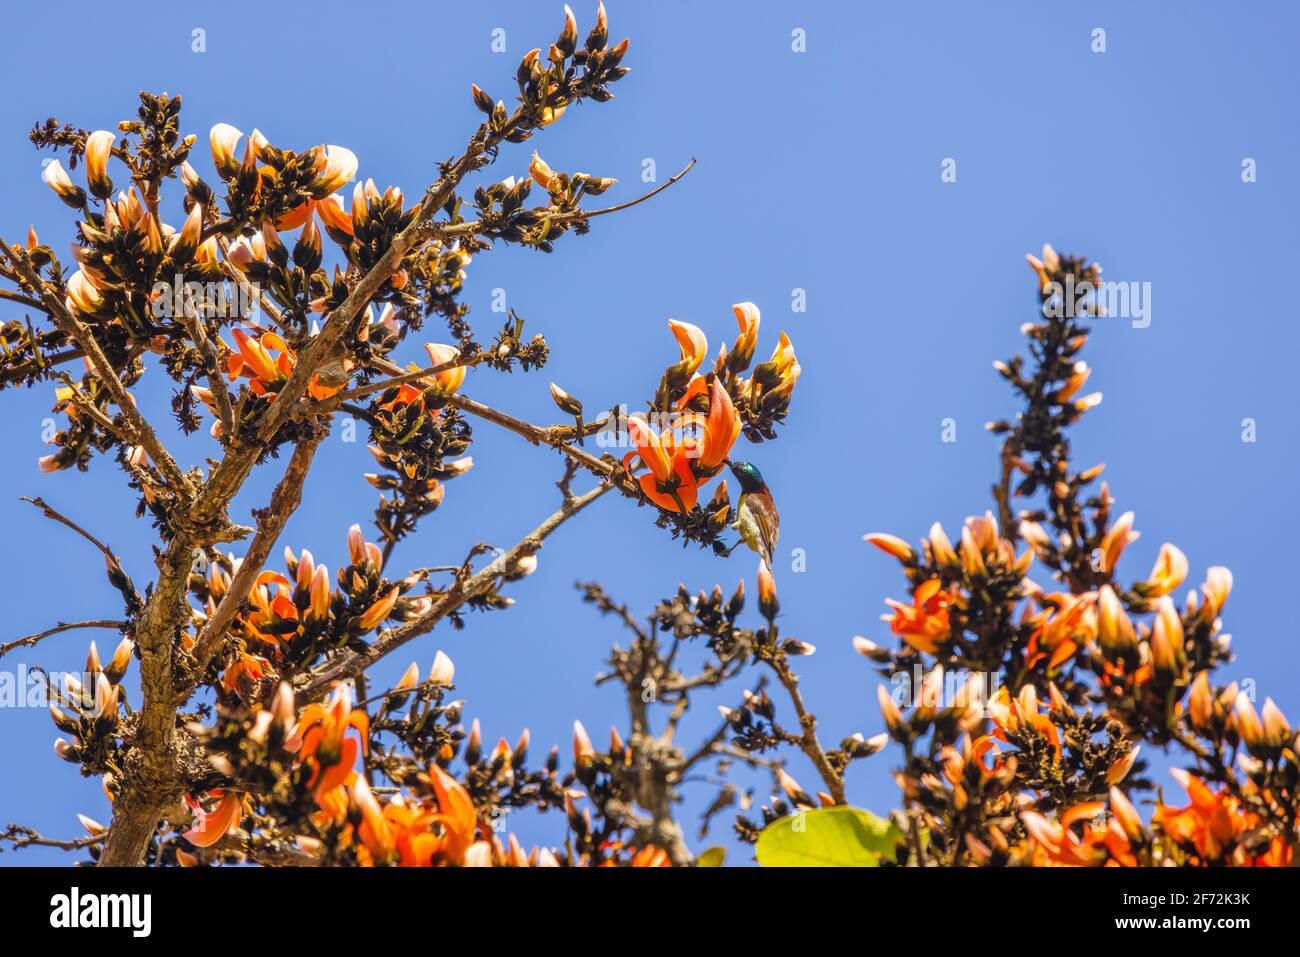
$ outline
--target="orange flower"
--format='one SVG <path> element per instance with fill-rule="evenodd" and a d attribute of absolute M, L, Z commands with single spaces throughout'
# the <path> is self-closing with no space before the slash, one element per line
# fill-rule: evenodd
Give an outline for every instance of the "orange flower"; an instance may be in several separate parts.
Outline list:
<path fill-rule="evenodd" d="M 762 397 L 764 405 L 787 403 L 801 373 L 801 367 L 797 360 L 792 343 L 787 334 L 783 331 L 769 361 L 755 368 L 754 374 L 743 387 L 753 401 Z M 766 394 L 761 393 L 766 387 Z"/>
<path fill-rule="evenodd" d="M 670 329 L 679 344 L 681 358 L 677 367 L 687 376 L 694 374 L 706 358 L 708 349 L 707 338 L 701 329 L 694 325 L 674 320 L 669 320 Z"/>
<path fill-rule="evenodd" d="M 529 173 L 532 179 L 544 190 L 549 191 L 556 174 L 534 149 L 529 166 Z"/>
<path fill-rule="evenodd" d="M 434 792 L 436 803 L 428 802 L 413 806 L 400 796 L 382 805 L 359 775 L 350 786 L 351 799 L 361 813 L 361 824 L 356 832 L 360 842 L 358 857 L 363 865 L 398 863 L 402 866 L 466 865 L 472 862 L 466 859 L 477 832 L 477 813 L 465 788 L 437 765 L 432 765 L 426 777 Z M 491 866 L 490 848 L 486 864 Z"/>
<path fill-rule="evenodd" d="M 864 540 L 903 562 L 912 561 L 915 557 L 914 551 L 906 541 L 896 536 L 886 533 L 870 533 L 864 536 Z"/>
<path fill-rule="evenodd" d="M 342 198 L 336 194 L 339 189 L 355 178 L 359 162 L 353 152 L 343 147 L 331 145 L 322 149 L 316 168 L 316 176 L 308 188 L 309 198 L 276 221 L 276 228 L 284 230 L 292 229 L 305 224 L 317 212 L 326 226 L 353 236 L 352 217 L 344 211 Z"/>
<path fill-rule="evenodd" d="M 296 365 L 296 354 L 290 349 L 281 336 L 273 332 L 267 332 L 255 339 L 236 327 L 232 332 L 238 346 L 238 352 L 233 351 L 227 362 L 227 374 L 232 381 L 243 376 L 250 378 L 250 390 L 257 396 L 277 394 L 292 373 Z M 321 383 L 318 375 L 314 375 L 308 387 L 309 394 L 320 401 L 337 393 L 343 386 L 327 386 Z"/>
<path fill-rule="evenodd" d="M 1049 670 L 1054 670 L 1074 655 L 1080 645 L 1089 642 L 1096 634 L 1095 594 L 1072 595 L 1057 593 L 1043 598 L 1059 602 L 1059 608 L 1054 610 L 1049 606 L 1027 620 L 1036 626 L 1026 645 L 1027 666 L 1032 667 L 1047 657 Z"/>
<path fill-rule="evenodd" d="M 438 812 L 433 819 L 442 826 L 441 840 L 437 850 L 449 863 L 460 864 L 473 840 L 477 825 L 477 814 L 469 794 L 462 785 L 436 764 L 430 767 L 429 780 L 437 798 Z"/>
<path fill-rule="evenodd" d="M 702 480 L 712 477 L 720 470 L 741 432 L 742 423 L 729 394 L 717 376 L 707 386 L 705 377 L 698 376 L 691 382 L 678 407 L 684 409 L 694 396 L 708 391 L 709 397 L 709 411 L 706 417 L 691 413 L 683 415 L 683 425 L 693 430 L 684 443 L 689 455 L 694 453 L 693 472 Z"/>
<path fill-rule="evenodd" d="M 631 862 L 631 867 L 671 867 L 671 862 L 666 850 L 648 844 L 636 853 Z"/>
<path fill-rule="evenodd" d="M 1130 838 L 1121 822 L 1119 808 L 1114 815 L 1101 816 L 1107 803 L 1098 801 L 1078 804 L 1063 811 L 1057 820 L 1052 820 L 1037 812 L 1027 810 L 1020 815 L 1031 839 L 1031 861 L 1036 864 L 1054 864 L 1068 866 L 1137 866 L 1137 861 L 1130 844 Z M 1076 833 L 1072 826 L 1082 822 L 1081 830 Z M 1114 804 L 1118 792 L 1112 788 L 1111 797 Z M 1133 810 L 1124 798 L 1125 812 Z"/>
<path fill-rule="evenodd" d="M 1119 559 L 1127 545 L 1138 539 L 1139 533 L 1131 531 L 1135 514 L 1131 511 L 1123 514 L 1108 530 L 1103 538 L 1100 547 L 1102 554 L 1102 571 L 1113 575 Z"/>
<path fill-rule="evenodd" d="M 732 305 L 733 312 L 737 320 L 739 329 L 736 341 L 728 354 L 728 367 L 733 373 L 745 372 L 751 362 L 757 341 L 761 318 L 759 308 L 752 301 Z"/>
<path fill-rule="evenodd" d="M 1188 570 L 1188 562 L 1184 554 L 1175 546 L 1166 542 L 1161 547 L 1157 560 L 1148 579 L 1137 583 L 1133 587 L 1134 591 L 1146 598 L 1165 596 L 1175 590 L 1186 577 Z"/>
<path fill-rule="evenodd" d="M 299 759 L 313 769 L 308 782 L 318 799 L 324 794 L 346 783 L 354 770 L 358 754 L 366 751 L 369 726 L 368 717 L 364 711 L 353 711 L 347 689 L 340 685 L 335 688 L 331 700 L 324 705 L 313 704 L 304 709 L 293 737 L 301 740 Z M 356 730 L 357 737 L 346 735 L 350 728 Z"/>
<path fill-rule="evenodd" d="M 456 393 L 464 381 L 467 369 L 463 364 L 437 373 L 434 378 L 445 394 L 450 395 Z M 461 352 L 457 347 L 441 343 L 430 343 L 425 346 L 432 368 L 457 360 Z"/>
<path fill-rule="evenodd" d="M 222 677 L 221 684 L 229 692 L 234 693 L 238 692 L 242 679 L 247 683 L 256 682 L 273 673 L 270 662 L 264 657 L 243 652 L 235 662 L 227 668 Z"/>
<path fill-rule="evenodd" d="M 610 855 L 597 866 L 610 868 L 627 866 L 634 867 L 671 867 L 672 863 L 666 851 L 654 845 L 645 845 L 629 858 L 624 856 L 629 849 L 622 841 L 612 840 L 602 843 L 601 849 Z"/>
<path fill-rule="evenodd" d="M 1182 769 L 1172 769 L 1171 773 L 1188 792 L 1190 802 L 1185 808 L 1173 808 L 1161 803 L 1152 814 L 1152 824 L 1183 849 L 1196 855 L 1202 864 L 1226 863 L 1241 866 L 1280 866 L 1290 863 L 1293 847 L 1281 837 L 1276 838 L 1262 854 L 1253 857 L 1237 841 L 1238 837 L 1258 827 L 1260 823 L 1257 815 L 1245 811 L 1226 787 L 1215 793 L 1204 781 Z"/>
<path fill-rule="evenodd" d="M 197 847 L 210 847 L 224 836 L 237 830 L 241 820 L 244 808 L 244 793 L 235 791 L 218 789 L 210 792 L 211 796 L 220 800 L 212 811 L 205 811 L 197 801 L 187 797 L 195 816 L 195 825 L 183 835 L 189 841 Z"/>
<path fill-rule="evenodd" d="M 697 503 L 698 481 L 691 468 L 690 445 L 678 444 L 673 433 L 666 430 L 661 434 L 656 433 L 651 426 L 639 417 L 633 416 L 628 418 L 628 432 L 636 446 L 636 451 L 627 455 L 624 460 L 624 466 L 630 469 L 632 460 L 637 458 L 650 469 L 649 474 L 638 476 L 638 482 L 648 498 L 661 508 L 685 514 Z"/>
<path fill-rule="evenodd" d="M 886 599 L 886 604 L 894 609 L 894 614 L 882 616 L 882 620 L 889 622 L 892 631 L 915 649 L 932 655 L 947 638 L 950 630 L 949 607 L 952 597 L 942 590 L 942 581 L 934 577 L 917 586 L 913 593 L 913 606 L 908 606 L 892 599 Z"/>
<path fill-rule="evenodd" d="M 370 854 L 378 858 L 382 864 L 396 852 L 395 836 L 382 808 L 369 787 L 364 777 L 356 775 L 351 783 L 351 797 L 361 813 L 361 821 L 358 831 L 361 842 Z"/>
<path fill-rule="evenodd" d="M 995 726 L 994 737 L 1007 742 L 1009 733 L 1017 733 L 1031 729 L 1046 737 L 1058 758 L 1061 752 L 1060 733 L 1056 726 L 1046 714 L 1040 713 L 1036 689 L 1032 684 L 1027 684 L 1015 699 L 1011 698 L 1006 686 L 1001 686 L 989 702 L 989 711 Z"/>
<path fill-rule="evenodd" d="M 428 777 L 438 800 L 436 809 L 430 803 L 412 807 L 400 796 L 382 805 L 359 774 L 351 784 L 351 797 L 361 813 L 361 822 L 356 833 L 362 845 L 357 854 L 363 864 L 397 863 L 403 866 L 464 865 L 477 829 L 477 815 L 467 792 L 456 780 L 434 764 Z M 518 848 L 517 842 L 512 840 L 512 848 Z"/>
<path fill-rule="evenodd" d="M 352 216 L 345 210 L 342 197 L 336 194 L 318 200 L 310 199 L 299 205 L 276 221 L 274 226 L 279 230 L 290 230 L 306 224 L 314 212 L 328 229 L 336 233 L 341 232 L 349 236 L 355 235 Z"/>

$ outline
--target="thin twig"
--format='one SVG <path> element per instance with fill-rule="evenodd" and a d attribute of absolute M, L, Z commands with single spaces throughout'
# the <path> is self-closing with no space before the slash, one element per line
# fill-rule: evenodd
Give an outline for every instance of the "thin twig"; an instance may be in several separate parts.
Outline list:
<path fill-rule="evenodd" d="M 585 221 L 597 217 L 627 210 L 648 200 L 675 184 L 688 174 L 696 164 L 697 160 L 693 158 L 682 170 L 652 190 L 631 200 L 612 206 L 594 210 L 575 210 L 568 212 L 547 213 L 543 210 L 537 224 L 566 224 Z M 482 222 L 476 220 L 463 223 L 435 227 L 435 237 L 442 239 L 452 239 L 475 234 L 484 228 Z"/>
<path fill-rule="evenodd" d="M 814 765 L 837 805 L 843 805 L 847 803 L 843 777 L 831 764 L 816 734 L 816 718 L 807 711 L 798 684 L 798 678 L 792 671 L 784 655 L 770 663 L 790 698 L 800 723 L 801 733 L 797 742 Z"/>
<path fill-rule="evenodd" d="M 55 626 L 44 631 L 23 637 L 0 645 L 0 658 L 17 648 L 25 646 L 33 646 L 45 638 L 60 633 L 75 629 L 92 628 L 108 628 L 122 630 L 128 626 L 127 622 L 119 620 L 89 620 L 77 622 L 60 622 Z"/>

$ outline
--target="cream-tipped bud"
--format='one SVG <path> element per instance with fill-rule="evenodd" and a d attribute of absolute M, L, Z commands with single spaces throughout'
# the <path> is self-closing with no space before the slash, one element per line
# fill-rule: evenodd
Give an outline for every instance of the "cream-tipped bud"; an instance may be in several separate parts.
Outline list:
<path fill-rule="evenodd" d="M 428 678 L 431 683 L 437 686 L 448 687 L 452 685 L 455 675 L 455 667 L 453 661 L 440 649 L 436 654 Z"/>
<path fill-rule="evenodd" d="M 101 200 L 106 199 L 112 194 L 113 184 L 107 173 L 107 162 L 117 137 L 110 131 L 101 130 L 92 133 L 86 138 L 85 147 L 86 170 L 89 189 L 92 195 Z"/>

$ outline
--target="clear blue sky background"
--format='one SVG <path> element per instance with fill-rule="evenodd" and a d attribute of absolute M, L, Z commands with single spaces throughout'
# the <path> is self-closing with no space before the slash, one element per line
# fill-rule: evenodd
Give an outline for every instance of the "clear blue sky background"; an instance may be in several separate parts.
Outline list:
<path fill-rule="evenodd" d="M 555 420 L 546 382 L 558 380 L 595 409 L 646 398 L 675 352 L 664 323 L 670 316 L 700 324 L 714 344 L 735 338 L 729 304 L 750 298 L 763 308 L 762 352 L 787 328 L 805 370 L 781 441 L 753 450 L 780 503 L 783 628 L 819 647 L 803 665 L 804 685 L 828 740 L 880 730 L 872 670 L 849 646 L 854 633 L 883 640 L 882 598 L 904 592 L 896 565 L 860 541 L 872 529 L 919 538 L 937 518 L 950 528 L 988 506 L 997 448 L 981 425 L 1015 408 L 989 363 L 1021 348 L 1017 327 L 1034 316 L 1034 287 L 1022 256 L 1045 241 L 1103 262 L 1107 278 L 1153 283 L 1151 327 L 1103 321 L 1086 354 L 1106 401 L 1074 434 L 1080 464 L 1102 461 L 1121 509 L 1135 509 L 1142 536 L 1120 566 L 1129 579 L 1145 573 L 1163 540 L 1185 549 L 1198 585 L 1208 564 L 1228 564 L 1237 580 L 1225 617 L 1239 656 L 1227 676 L 1254 680 L 1300 720 L 1300 651 L 1290 614 L 1299 435 L 1292 378 L 1298 338 L 1285 276 L 1297 255 L 1296 13 L 1285 4 L 651 3 L 610 2 L 612 37 L 632 36 L 628 76 L 609 105 L 583 105 L 527 146 L 506 149 L 490 177 L 523 173 L 532 144 L 556 167 L 620 177 L 611 201 L 636 195 L 643 157 L 655 159 L 662 180 L 695 156 L 700 165 L 685 182 L 629 214 L 601 219 L 587 238 L 566 238 L 551 257 L 505 248 L 473 264 L 466 296 L 483 335 L 499 323 L 489 306 L 494 286 L 553 347 L 553 363 L 528 377 L 471 373 L 465 392 L 534 421 Z M 0 203 L 5 238 L 16 242 L 33 222 L 47 243 L 68 245 L 72 216 L 39 181 L 41 158 L 24 135 L 50 113 L 94 130 L 133 114 L 138 88 L 184 94 L 184 126 L 203 142 L 219 120 L 296 148 L 329 141 L 357 151 L 363 175 L 417 195 L 478 122 L 468 84 L 508 97 L 518 57 L 559 32 L 560 3 L 314 4 L 37 4 L 10 9 L 4 43 L 11 93 L 0 99 Z M 453 656 L 468 718 L 481 714 L 488 742 L 530 726 L 537 756 L 581 718 L 598 738 L 626 720 L 617 691 L 591 684 L 618 629 L 579 602 L 572 582 L 593 577 L 640 611 L 684 581 L 693 589 L 753 578 L 751 553 L 721 559 L 674 544 L 646 511 L 609 497 L 547 543 L 537 575 L 512 587 L 516 608 L 427 636 L 378 673 L 391 679 L 414 657 L 425 670 L 439 647 Z M 110 462 L 46 478 L 35 468 L 53 388 L 3 395 L 0 513 L 9 544 L 0 588 L 6 640 L 68 620 L 121 613 L 93 549 L 16 499 L 39 493 L 111 543 L 141 586 L 151 578 L 150 529 L 132 519 L 132 497 Z M 472 475 L 449 486 L 445 507 L 394 555 L 396 568 L 458 561 L 476 539 L 509 546 L 555 506 L 558 457 L 481 425 Z M 0 712 L 0 816 L 61 837 L 79 833 L 74 811 L 108 820 L 101 790 L 51 754 L 55 730 L 41 709 Z M 349 524 L 369 519 L 375 495 L 359 474 L 373 465 L 363 445 L 332 439 L 323 450 L 285 540 L 336 567 Z M 887 754 L 854 766 L 849 787 L 858 804 L 882 810 L 896 803 Z M 90 633 L 61 634 L 0 664 L 79 668 Z M 560 840 L 560 820 L 511 821 L 527 842 Z M 162 419 L 171 383 L 153 370 L 138 392 Z M 700 697 L 684 738 L 715 727 L 714 701 Z M 237 521 L 266 498 L 266 474 L 237 501 Z M 2 855 L 2 864 L 66 861 L 57 851 Z M 176 444 L 187 462 L 213 450 L 202 435 Z M 687 828 L 713 791 L 688 787 Z M 1258 160 L 1258 183 L 1242 184 L 1242 158 Z M 939 182 L 944 157 L 958 160 L 957 183 Z M 1107 53 L 1090 52 L 1092 28 L 1107 29 Z M 490 52 L 493 28 L 507 30 L 507 55 Z M 806 550 L 807 572 L 787 571 L 793 548 Z M 958 442 L 940 441 L 943 418 L 957 420 Z M 1244 417 L 1258 421 L 1258 442 L 1242 443 Z M 191 52 L 192 29 L 206 29 L 207 53 Z M 807 53 L 791 52 L 792 29 L 806 29 Z M 793 289 L 807 290 L 807 313 L 791 312 Z M 793 771 L 811 789 L 813 769 L 796 759 Z M 714 834 L 730 845 L 727 821 L 719 817 Z M 584 37 L 595 11 L 578 7 Z M 195 164 L 211 177 L 206 145 Z"/>

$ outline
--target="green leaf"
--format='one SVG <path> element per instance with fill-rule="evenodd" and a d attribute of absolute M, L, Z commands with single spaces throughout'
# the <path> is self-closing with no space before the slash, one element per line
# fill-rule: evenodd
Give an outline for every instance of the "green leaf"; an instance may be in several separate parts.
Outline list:
<path fill-rule="evenodd" d="M 847 807 L 833 807 L 800 812 L 774 822 L 760 834 L 756 848 L 757 859 L 761 865 L 771 867 L 811 866 L 866 867 L 877 866 L 882 856 L 892 856 L 903 835 L 893 824 L 862 809 Z"/>
<path fill-rule="evenodd" d="M 723 867 L 726 854 L 725 848 L 720 846 L 713 846 L 700 853 L 695 862 L 697 867 Z"/>

